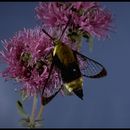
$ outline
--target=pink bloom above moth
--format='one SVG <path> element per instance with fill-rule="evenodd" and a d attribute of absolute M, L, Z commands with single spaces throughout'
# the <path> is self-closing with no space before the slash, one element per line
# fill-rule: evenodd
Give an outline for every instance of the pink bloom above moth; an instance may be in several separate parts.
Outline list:
<path fill-rule="evenodd" d="M 68 20 L 68 19 L 70 15 L 72 19 L 71 24 L 71 28 L 79 30 L 84 33 L 85 32 L 89 33 L 90 35 L 95 36 L 99 38 L 105 38 L 108 34 L 109 29 L 110 31 L 112 20 L 112 15 L 109 11 L 104 9 L 96 2 L 47 2 L 40 2 L 38 7 L 36 9 L 37 17 L 44 25 L 52 27 L 59 27 L 63 28 L 66 24 Z"/>

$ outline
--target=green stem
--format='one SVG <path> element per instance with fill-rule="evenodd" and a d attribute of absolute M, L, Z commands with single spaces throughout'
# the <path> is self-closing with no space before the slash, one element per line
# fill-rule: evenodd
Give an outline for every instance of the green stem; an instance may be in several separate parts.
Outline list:
<path fill-rule="evenodd" d="M 39 112 L 37 116 L 37 120 L 41 120 L 42 119 L 42 115 L 44 110 L 44 106 L 41 104 Z"/>
<path fill-rule="evenodd" d="M 35 128 L 35 115 L 37 103 L 37 96 L 35 94 L 34 96 L 32 108 L 32 112 L 30 118 L 30 128 Z"/>

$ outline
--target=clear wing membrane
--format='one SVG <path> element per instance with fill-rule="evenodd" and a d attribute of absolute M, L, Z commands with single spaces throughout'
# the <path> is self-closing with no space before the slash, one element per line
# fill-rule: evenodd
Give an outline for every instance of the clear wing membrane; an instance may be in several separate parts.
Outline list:
<path fill-rule="evenodd" d="M 52 95 L 46 96 L 45 97 L 44 93 L 42 94 L 41 99 L 41 103 L 44 105 L 48 104 L 59 92 L 62 88 L 62 83 L 61 81 L 58 85 L 58 83 L 56 84 L 56 88 L 52 89 L 51 94 Z M 58 76 L 59 80 L 62 81 L 61 79 L 61 75 L 59 70 L 58 70 L 59 69 L 54 66 L 56 65 L 53 65 L 52 71 L 55 70 L 57 70 Z M 45 89 L 46 91 L 46 88 L 51 87 L 51 86 L 47 86 L 50 84 L 48 84 L 53 77 L 52 78 L 52 74 L 51 72 L 49 77 L 48 75 L 48 81 L 44 87 L 45 87 Z M 52 84 L 52 86 L 53 88 L 54 86 L 54 84 Z"/>
<path fill-rule="evenodd" d="M 82 72 L 82 75 L 89 78 L 99 78 L 103 77 L 107 75 L 107 73 L 106 69 L 103 67 L 104 66 L 94 60 L 89 58 L 88 57 L 83 55 L 76 51 L 73 52 L 76 54 L 77 58 L 80 62 L 81 59 L 84 65 L 83 66 L 84 67 L 80 67 Z M 82 66 L 81 64 L 78 65 Z"/>
<path fill-rule="evenodd" d="M 58 91 L 57 91 L 52 95 L 48 97 L 46 97 L 42 96 L 41 99 L 42 104 L 45 105 L 47 104 L 58 94 L 62 87 L 60 87 Z"/>

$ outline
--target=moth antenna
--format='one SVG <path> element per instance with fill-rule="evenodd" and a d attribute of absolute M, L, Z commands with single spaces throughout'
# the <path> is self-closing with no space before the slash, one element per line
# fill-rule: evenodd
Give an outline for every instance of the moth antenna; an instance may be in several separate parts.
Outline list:
<path fill-rule="evenodd" d="M 63 30 L 59 40 L 61 40 L 61 39 L 67 28 L 70 22 L 71 18 L 71 16 L 69 16 L 69 19 L 64 29 Z"/>
<path fill-rule="evenodd" d="M 50 35 L 43 29 L 42 30 L 50 39 L 54 41 L 54 38 Z"/>

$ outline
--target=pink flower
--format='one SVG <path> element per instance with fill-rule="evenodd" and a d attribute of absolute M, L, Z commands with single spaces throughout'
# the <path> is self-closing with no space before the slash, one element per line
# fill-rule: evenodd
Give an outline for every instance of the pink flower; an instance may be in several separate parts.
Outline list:
<path fill-rule="evenodd" d="M 108 37 L 108 33 L 111 28 L 112 18 L 112 16 L 110 12 L 98 7 L 94 7 L 93 10 L 91 7 L 91 11 L 86 14 L 86 16 L 81 18 L 80 21 L 80 28 L 85 31 L 89 32 L 92 36 L 97 36 L 99 38 L 106 38 L 107 35 Z"/>
<path fill-rule="evenodd" d="M 69 11 L 69 7 L 67 10 L 67 6 L 69 3 L 68 1 L 67 4 L 64 4 L 60 2 L 59 3 L 57 2 L 48 3 L 40 2 L 39 5 L 40 6 L 36 8 L 37 15 L 38 19 L 40 19 L 44 24 L 52 27 L 56 26 L 60 26 L 65 25 L 68 19 L 67 15 L 67 11 Z"/>
<path fill-rule="evenodd" d="M 71 25 L 70 23 L 71 28 L 75 29 L 76 28 L 82 32 L 86 32 L 93 36 L 97 36 L 99 38 L 105 38 L 108 34 L 112 20 L 112 16 L 110 12 L 100 7 L 99 3 L 95 2 L 55 2 L 43 3 L 45 2 L 40 2 L 38 7 L 36 8 L 37 18 L 42 21 L 43 24 L 47 26 L 54 27 L 59 27 L 63 28 L 66 24 L 69 18 L 70 15 L 71 17 Z"/>
<path fill-rule="evenodd" d="M 3 41 L 5 50 L 4 51 L 0 51 L 0 56 L 3 61 L 8 65 L 5 71 L 0 74 L 7 79 L 12 78 L 23 84 L 21 91 L 25 94 L 29 96 L 40 93 L 44 86 L 44 85 L 49 73 L 51 61 L 47 60 L 45 57 L 47 54 L 51 52 L 52 48 L 53 48 L 52 43 L 48 37 L 42 32 L 40 28 L 36 27 L 38 28 L 32 29 L 25 29 L 15 34 L 13 38 L 7 41 Z M 46 87 L 45 91 L 45 95 L 48 96 L 53 93 L 53 91 L 59 87 L 62 81 L 59 79 L 57 71 L 54 69 L 52 73 L 52 77 L 51 77 L 47 87 Z"/>

